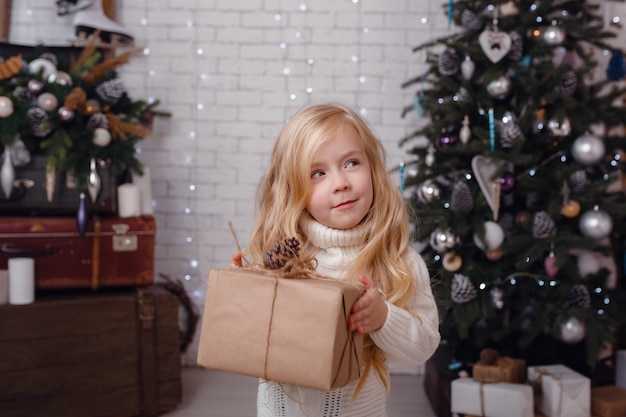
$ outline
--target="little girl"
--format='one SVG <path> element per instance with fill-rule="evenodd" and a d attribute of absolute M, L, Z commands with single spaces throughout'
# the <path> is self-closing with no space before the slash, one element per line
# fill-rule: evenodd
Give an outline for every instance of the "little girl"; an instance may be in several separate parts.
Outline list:
<path fill-rule="evenodd" d="M 365 366 L 361 379 L 340 388 L 326 391 L 262 380 L 258 388 L 257 417 L 312 417 L 357 416 L 386 417 L 386 402 L 390 386 L 388 365 L 413 366 L 426 362 L 440 342 L 437 309 L 431 290 L 428 271 L 420 255 L 409 246 L 409 215 L 404 199 L 385 168 L 386 154 L 381 144 L 364 122 L 354 111 L 340 104 L 312 105 L 296 113 L 283 127 L 274 145 L 270 167 L 260 182 L 258 193 L 259 212 L 248 247 L 243 254 L 244 259 L 252 264 L 262 265 L 264 255 L 273 244 L 294 236 L 301 242 L 301 254 L 316 259 L 316 273 L 322 276 L 362 285 L 364 292 L 354 305 L 348 323 L 350 330 L 365 334 L 364 348 Z M 242 267 L 242 254 L 238 252 L 233 255 L 231 267 Z"/>

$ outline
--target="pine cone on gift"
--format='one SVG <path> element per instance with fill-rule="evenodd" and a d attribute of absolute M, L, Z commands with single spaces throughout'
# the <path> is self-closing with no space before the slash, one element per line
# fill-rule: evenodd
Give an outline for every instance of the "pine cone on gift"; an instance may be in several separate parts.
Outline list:
<path fill-rule="evenodd" d="M 472 210 L 474 206 L 473 195 L 472 197 L 471 191 L 467 183 L 463 181 L 459 181 L 453 185 L 453 189 L 452 189 L 450 206 L 451 210 L 456 211 L 468 212 Z"/>
<path fill-rule="evenodd" d="M 555 234 L 556 232 L 556 226 L 554 221 L 547 212 L 543 211 L 539 211 L 534 217 L 532 229 L 533 238 L 540 239 L 546 238 Z"/>
<path fill-rule="evenodd" d="M 568 303 L 572 306 L 577 306 L 585 308 L 589 308 L 591 300 L 589 292 L 587 288 L 584 284 L 576 284 L 571 287 L 568 297 Z"/>
<path fill-rule="evenodd" d="M 285 239 L 281 242 L 274 244 L 264 255 L 264 265 L 269 269 L 282 269 L 287 263 L 290 260 L 297 257 L 300 249 L 300 243 L 296 237 Z"/>
<path fill-rule="evenodd" d="M 477 294 L 477 290 L 471 281 L 467 276 L 460 274 L 455 274 L 452 282 L 451 293 L 451 297 L 452 301 L 458 304 L 466 303 L 476 298 Z"/>

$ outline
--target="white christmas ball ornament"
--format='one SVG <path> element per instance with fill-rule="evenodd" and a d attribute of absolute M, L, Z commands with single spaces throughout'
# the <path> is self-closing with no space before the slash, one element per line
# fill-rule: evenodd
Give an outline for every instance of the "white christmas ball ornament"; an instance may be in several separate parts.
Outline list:
<path fill-rule="evenodd" d="M 573 158 L 582 165 L 592 165 L 601 161 L 605 154 L 605 144 L 599 137 L 589 134 L 584 134 L 575 140 L 571 149 Z"/>
<path fill-rule="evenodd" d="M 560 338 L 566 343 L 575 344 L 583 340 L 585 336 L 585 324 L 575 317 L 571 316 L 566 320 L 562 322 L 560 329 Z"/>
<path fill-rule="evenodd" d="M 41 58 L 38 58 L 31 61 L 28 65 L 28 69 L 31 74 L 37 74 L 42 70 L 42 76 L 44 80 L 48 80 L 49 76 L 57 72 L 57 69 L 53 63 L 49 60 Z"/>
<path fill-rule="evenodd" d="M 486 88 L 489 95 L 497 99 L 504 99 L 508 96 L 512 89 L 512 83 L 510 79 L 504 75 L 503 75 L 488 83 Z"/>
<path fill-rule="evenodd" d="M 482 240 L 478 234 L 474 234 L 473 239 L 477 247 L 484 251 L 488 251 L 497 249 L 501 246 L 504 241 L 504 232 L 501 226 L 497 223 L 493 221 L 487 221 L 484 226 L 485 228 L 485 236 Z"/>
<path fill-rule="evenodd" d="M 588 237 L 596 239 L 603 239 L 611 234 L 613 227 L 612 217 L 605 211 L 596 207 L 592 210 L 587 211 L 580 217 L 579 224 L 579 229 L 581 230 L 582 234 Z"/>
<path fill-rule="evenodd" d="M 58 105 L 58 100 L 54 94 L 48 92 L 40 94 L 37 98 L 37 103 L 39 107 L 48 112 L 52 111 L 56 109 Z"/>
<path fill-rule="evenodd" d="M 102 128 L 97 128 L 94 130 L 94 134 L 92 140 L 95 145 L 103 147 L 107 146 L 111 141 L 111 136 L 110 132 L 106 129 Z"/>
<path fill-rule="evenodd" d="M 14 109 L 13 107 L 13 103 L 10 98 L 9 98 L 5 96 L 0 96 L 0 118 L 6 118 L 13 114 Z"/>

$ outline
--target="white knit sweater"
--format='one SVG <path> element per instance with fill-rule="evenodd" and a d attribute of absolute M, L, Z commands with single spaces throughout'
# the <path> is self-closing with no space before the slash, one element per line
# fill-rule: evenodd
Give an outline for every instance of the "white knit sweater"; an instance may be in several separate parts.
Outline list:
<path fill-rule="evenodd" d="M 354 381 L 343 387 L 327 391 L 278 383 L 271 381 L 260 380 L 257 401 L 257 417 L 385 417 L 387 396 L 384 387 L 374 372 L 370 372 L 366 382 L 353 404 L 352 397 L 358 381 Z M 432 354 L 439 344 L 438 317 L 436 305 L 431 291 L 429 275 L 425 264 L 418 253 L 411 250 L 408 260 L 418 284 L 418 290 L 411 307 L 420 319 L 417 319 L 407 311 L 387 302 L 389 310 L 387 320 L 379 330 L 369 334 L 375 344 L 385 352 L 388 362 L 401 366 L 413 366 L 425 362 Z M 304 225 L 304 231 L 311 243 L 319 249 L 316 258 L 318 263 L 317 272 L 336 279 L 341 279 L 347 267 L 354 259 L 361 248 L 365 229 L 361 226 L 347 230 L 341 230 L 329 228 L 309 218 Z"/>

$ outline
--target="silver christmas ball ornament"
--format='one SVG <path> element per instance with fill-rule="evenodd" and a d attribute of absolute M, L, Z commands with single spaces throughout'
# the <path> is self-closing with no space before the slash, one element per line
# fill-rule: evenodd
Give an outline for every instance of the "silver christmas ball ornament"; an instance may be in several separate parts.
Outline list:
<path fill-rule="evenodd" d="M 570 344 L 574 344 L 578 343 L 583 340 L 586 334 L 586 330 L 584 322 L 581 322 L 577 317 L 571 316 L 561 322 L 559 331 L 561 331 L 559 335 L 561 340 L 566 343 Z"/>
<path fill-rule="evenodd" d="M 497 99 L 505 99 L 510 93 L 512 89 L 512 84 L 510 79 L 504 75 L 502 75 L 488 83 L 486 88 L 489 95 Z"/>
<path fill-rule="evenodd" d="M 431 233 L 430 238 L 430 245 L 436 252 L 442 253 L 456 246 L 459 242 L 459 238 L 450 230 L 445 230 L 438 228 Z"/>
<path fill-rule="evenodd" d="M 582 165 L 592 165 L 601 161 L 605 154 L 606 149 L 603 140 L 596 136 L 589 134 L 584 134 L 575 140 L 572 146 L 571 150 L 573 158 Z"/>
<path fill-rule="evenodd" d="M 57 84 L 65 86 L 72 86 L 73 82 L 71 76 L 66 72 L 62 71 L 58 71 L 50 75 L 47 79 L 48 83 L 53 84 Z"/>
<path fill-rule="evenodd" d="M 611 216 L 605 211 L 596 207 L 592 210 L 589 210 L 582 214 L 579 221 L 579 228 L 582 234 L 587 237 L 599 240 L 609 236 L 613 229 L 613 222 Z"/>
<path fill-rule="evenodd" d="M 555 137 L 565 137 L 570 135 L 572 131 L 572 126 L 570 120 L 566 117 L 561 120 L 555 119 L 550 119 L 548 122 L 547 127 L 550 134 Z"/>
<path fill-rule="evenodd" d="M 564 28 L 553 22 L 552 25 L 545 28 L 541 31 L 541 39 L 543 43 L 549 46 L 558 46 L 563 44 L 566 40 L 567 34 Z"/>
<path fill-rule="evenodd" d="M 67 122 L 73 120 L 75 114 L 74 110 L 64 106 L 60 106 L 58 110 L 59 119 L 63 122 Z"/>
<path fill-rule="evenodd" d="M 429 203 L 439 198 L 440 196 L 440 190 L 438 186 L 433 180 L 427 180 L 419 186 L 417 193 L 418 199 L 423 203 Z"/>

